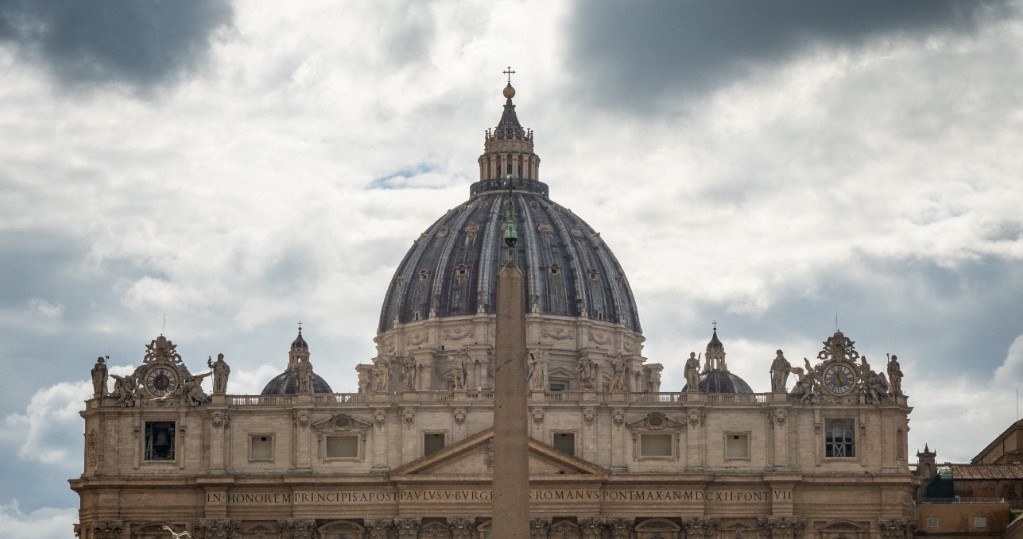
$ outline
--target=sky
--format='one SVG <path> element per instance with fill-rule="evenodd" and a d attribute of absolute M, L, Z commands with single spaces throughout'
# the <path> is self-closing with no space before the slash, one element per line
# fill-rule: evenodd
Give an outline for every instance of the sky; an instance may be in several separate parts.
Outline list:
<path fill-rule="evenodd" d="M 815 356 L 837 325 L 878 368 L 888 353 L 899 355 L 911 406 L 910 452 L 929 444 L 941 461 L 967 461 L 1016 419 L 1023 367 L 1023 72 L 1023 3 L 1011 1 L 646 1 L 305 1 L 301 2 L 0 0 L 0 435 L 0 527 L 8 538 L 70 538 L 78 503 L 66 480 L 82 473 L 82 404 L 90 395 L 89 371 L 97 356 L 109 356 L 112 373 L 129 372 L 142 361 L 146 344 L 162 333 L 175 342 L 192 372 L 204 371 L 206 357 L 224 353 L 232 368 L 230 393 L 254 393 L 283 368 L 300 319 L 316 371 L 338 392 L 356 391 L 355 365 L 374 356 L 373 336 L 387 283 L 414 238 L 469 194 L 486 130 L 500 119 L 505 66 L 513 66 L 518 119 L 533 131 L 551 197 L 595 226 L 625 269 L 638 303 L 648 361 L 664 364 L 663 390 L 681 390 L 683 359 L 705 348 L 715 320 L 732 369 L 758 391 L 769 390 L 768 369 L 778 348 L 795 364 Z"/>

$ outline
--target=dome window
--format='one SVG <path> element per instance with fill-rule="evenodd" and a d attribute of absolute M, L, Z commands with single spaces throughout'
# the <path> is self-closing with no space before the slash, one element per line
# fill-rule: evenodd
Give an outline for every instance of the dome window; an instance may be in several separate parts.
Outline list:
<path fill-rule="evenodd" d="M 423 269 L 424 270 L 420 270 L 418 275 L 419 275 L 420 280 L 424 281 L 428 279 L 429 279 L 429 270 Z"/>
<path fill-rule="evenodd" d="M 561 268 L 558 264 L 553 264 L 549 266 L 548 267 L 551 275 L 559 275 L 561 272 Z"/>
<path fill-rule="evenodd" d="M 591 268 L 588 272 L 589 275 L 591 280 L 595 282 L 599 281 L 599 271 L 596 269 Z"/>
<path fill-rule="evenodd" d="M 468 266 L 464 264 L 457 265 L 454 270 L 455 277 L 465 277 L 468 273 Z"/>

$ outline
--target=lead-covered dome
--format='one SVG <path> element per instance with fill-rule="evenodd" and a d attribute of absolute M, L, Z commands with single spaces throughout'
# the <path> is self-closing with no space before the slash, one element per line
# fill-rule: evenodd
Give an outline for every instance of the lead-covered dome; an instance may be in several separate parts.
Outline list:
<path fill-rule="evenodd" d="M 725 350 L 722 342 L 718 337 L 715 323 L 712 337 L 705 348 L 705 362 L 703 370 L 699 377 L 698 391 L 708 393 L 753 393 L 751 387 L 740 377 L 730 372 L 727 367 Z M 682 391 L 690 391 L 687 383 Z"/>
<path fill-rule="evenodd" d="M 484 154 L 479 158 L 480 180 L 470 186 L 470 200 L 448 211 L 416 239 L 394 274 L 381 309 L 378 331 L 383 333 L 403 324 L 435 318 L 494 313 L 496 274 L 508 253 L 502 240 L 509 199 L 514 206 L 515 225 L 520 239 L 515 251 L 516 263 L 525 273 L 528 309 L 535 314 L 577 317 L 623 325 L 628 331 L 641 332 L 636 304 L 624 271 L 598 233 L 579 216 L 548 198 L 548 186 L 538 179 L 539 158 L 533 151 L 533 132 L 520 126 L 512 102 L 514 91 L 509 84 L 504 93 L 507 99 L 500 122 L 494 130 L 486 133 Z"/>
<path fill-rule="evenodd" d="M 289 354 L 289 362 L 285 371 L 271 379 L 262 390 L 261 395 L 280 395 L 297 394 L 302 392 L 323 393 L 332 393 L 333 391 L 327 382 L 321 377 L 313 372 L 308 345 L 302 335 L 300 327 L 297 338 L 292 342 Z M 311 387 L 305 388 L 302 380 L 304 376 Z"/>

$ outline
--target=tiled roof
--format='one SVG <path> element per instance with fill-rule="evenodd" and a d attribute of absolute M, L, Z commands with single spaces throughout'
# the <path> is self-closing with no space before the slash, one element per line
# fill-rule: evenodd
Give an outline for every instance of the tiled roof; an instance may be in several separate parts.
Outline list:
<path fill-rule="evenodd" d="M 1023 479 L 1023 464 L 1015 463 L 1016 464 L 993 465 L 951 464 L 946 465 L 951 469 L 954 480 L 988 480 L 1011 479 Z"/>

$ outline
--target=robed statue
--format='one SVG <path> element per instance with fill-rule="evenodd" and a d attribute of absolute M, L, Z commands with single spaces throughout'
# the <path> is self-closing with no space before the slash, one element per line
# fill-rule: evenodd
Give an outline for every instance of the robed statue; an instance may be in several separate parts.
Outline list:
<path fill-rule="evenodd" d="M 97 360 L 91 372 L 92 381 L 94 389 L 94 398 L 101 398 L 107 395 L 107 389 L 108 371 L 106 366 L 104 357 L 100 356 Z"/>
<path fill-rule="evenodd" d="M 695 352 L 691 352 L 690 356 L 686 362 L 684 369 L 684 374 L 686 381 L 686 390 L 693 392 L 699 391 L 700 362 Z"/>
<path fill-rule="evenodd" d="M 791 371 L 791 366 L 785 357 L 782 350 L 777 350 L 776 357 L 773 362 L 770 369 L 771 381 L 771 386 L 772 392 L 786 392 L 786 387 L 787 379 Z"/>

